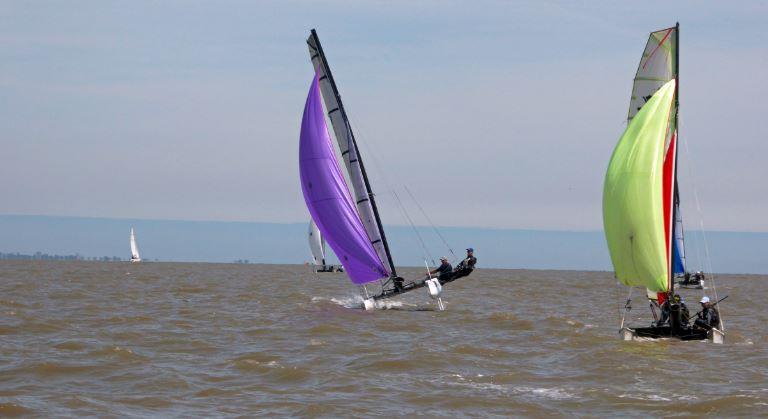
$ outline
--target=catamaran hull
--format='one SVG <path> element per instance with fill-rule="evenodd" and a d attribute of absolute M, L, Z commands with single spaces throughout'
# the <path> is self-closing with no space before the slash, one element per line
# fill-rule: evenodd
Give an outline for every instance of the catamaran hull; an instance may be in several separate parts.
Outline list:
<path fill-rule="evenodd" d="M 677 335 L 672 335 L 669 326 L 664 327 L 657 327 L 635 328 L 624 327 L 620 330 L 620 334 L 623 340 L 628 341 L 644 341 L 656 339 L 678 339 L 683 341 L 706 340 L 712 343 L 719 344 L 723 344 L 725 333 L 715 328 L 708 331 L 698 330 L 689 330 Z"/>
<path fill-rule="evenodd" d="M 132 263 L 136 263 L 141 262 L 141 259 L 130 259 L 131 264 Z"/>
<path fill-rule="evenodd" d="M 381 305 L 380 301 L 420 288 L 426 287 L 429 295 L 432 299 L 436 300 L 438 308 L 441 311 L 446 310 L 441 298 L 442 290 L 442 286 L 437 278 L 431 278 L 420 282 L 412 282 L 399 289 L 389 290 L 375 296 L 366 298 L 366 294 L 363 295 L 363 309 L 367 311 L 376 309 Z"/>
<path fill-rule="evenodd" d="M 701 281 L 699 282 L 692 282 L 678 281 L 676 285 L 680 288 L 687 289 L 704 289 L 704 285 Z"/>

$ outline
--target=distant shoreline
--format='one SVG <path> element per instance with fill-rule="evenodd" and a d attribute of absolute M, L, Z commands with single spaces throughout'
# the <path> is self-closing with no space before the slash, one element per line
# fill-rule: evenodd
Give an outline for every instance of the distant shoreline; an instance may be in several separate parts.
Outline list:
<path fill-rule="evenodd" d="M 144 260 L 141 263 L 158 264 L 184 264 L 227 265 L 247 265 L 255 267 L 260 266 L 306 266 L 306 263 L 276 263 L 254 262 L 245 263 L 237 261 L 227 262 L 195 261 Z M 601 273 L 612 275 L 611 271 L 600 270 L 537 268 L 495 268 L 479 268 L 478 271 L 511 271 L 562 272 Z M 105 260 L 101 260 L 97 258 L 89 259 L 18 259 L 4 258 L 0 257 L 0 263 L 5 261 L 48 262 L 60 262 L 115 263 L 119 262 L 130 263 L 129 259 Z M 716 276 L 750 276 L 761 277 L 765 274 L 749 273 L 726 272 L 713 273 Z M 398 265 L 397 268 L 418 270 L 424 268 L 419 266 Z M 337 275 L 344 275 L 342 272 Z"/>
<path fill-rule="evenodd" d="M 129 255 L 129 236 L 131 228 L 135 229 L 138 246 L 146 260 L 222 263 L 302 264 L 310 259 L 306 223 L 276 223 L 123 219 L 60 216 L 0 215 L 0 250 L 14 259 L 75 260 L 127 260 Z M 475 247 L 479 268 L 610 272 L 612 267 L 602 231 L 559 231 L 499 229 L 460 227 L 438 227 L 442 237 L 438 237 L 432 227 L 415 226 L 424 245 L 415 236 L 413 227 L 386 225 L 386 232 L 396 266 L 423 268 L 425 261 L 434 266 L 440 256 L 447 256 L 454 263 L 460 259 L 466 247 Z M 688 229 L 685 242 L 688 269 L 718 272 L 741 272 L 749 274 L 768 274 L 768 262 L 762 250 L 768 248 L 768 233 L 747 233 L 706 231 L 706 241 L 699 231 Z M 340 263 L 329 248 L 327 258 L 330 264 Z"/>
<path fill-rule="evenodd" d="M 115 256 L 86 256 L 78 254 L 61 255 L 59 254 L 49 254 L 38 251 L 32 254 L 25 254 L 18 252 L 14 252 L 8 253 L 4 252 L 0 252 L 0 260 L 24 260 L 47 261 L 88 261 L 111 262 L 119 262 L 125 260 Z"/>

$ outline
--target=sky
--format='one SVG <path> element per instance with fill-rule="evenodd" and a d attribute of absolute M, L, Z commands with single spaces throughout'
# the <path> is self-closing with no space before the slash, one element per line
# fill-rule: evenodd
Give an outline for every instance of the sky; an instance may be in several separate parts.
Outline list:
<path fill-rule="evenodd" d="M 301 114 L 313 72 L 305 42 L 311 28 L 316 27 L 356 133 L 385 224 L 408 224 L 393 193 L 397 192 L 415 224 L 466 227 L 590 231 L 602 229 L 601 200 L 603 177 L 613 148 L 624 129 L 632 79 L 649 32 L 681 23 L 681 147 L 679 180 L 687 229 L 768 232 L 768 164 L 767 80 L 768 54 L 768 4 L 761 2 L 594 2 L 396 1 L 392 2 L 186 1 L 146 1 L 0 2 L 0 197 L 0 214 L 38 214 L 113 218 L 296 223 L 308 220 L 298 180 L 298 140 Z M 424 217 L 404 190 L 406 184 L 430 217 Z"/>

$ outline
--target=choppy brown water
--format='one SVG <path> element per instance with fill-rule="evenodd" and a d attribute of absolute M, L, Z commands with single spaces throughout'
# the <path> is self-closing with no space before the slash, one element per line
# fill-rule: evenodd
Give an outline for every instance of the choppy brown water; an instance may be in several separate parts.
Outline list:
<path fill-rule="evenodd" d="M 760 276 L 720 276 L 720 295 L 731 295 L 722 310 L 728 327 L 727 344 L 719 346 L 698 342 L 621 342 L 617 336 L 618 302 L 622 298 L 609 273 L 553 271 L 483 270 L 446 288 L 446 312 L 436 312 L 424 292 L 406 296 L 386 310 L 370 312 L 355 309 L 356 291 L 342 274 L 323 274 L 318 279 L 301 266 L 144 263 L 0 262 L 0 415 L 69 416 L 167 416 L 294 415 L 361 416 L 370 414 L 449 416 L 629 415 L 634 416 L 687 414 L 768 415 L 768 368 L 765 300 L 768 283 Z M 649 318 L 643 303 L 631 312 L 639 318 Z M 688 290 L 690 301 L 700 294 Z"/>

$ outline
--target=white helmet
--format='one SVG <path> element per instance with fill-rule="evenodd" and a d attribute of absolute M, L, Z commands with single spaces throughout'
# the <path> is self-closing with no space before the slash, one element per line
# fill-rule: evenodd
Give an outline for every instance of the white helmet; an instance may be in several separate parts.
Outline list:
<path fill-rule="evenodd" d="M 710 298 L 708 296 L 704 296 L 700 301 L 700 303 L 705 304 L 703 303 L 708 303 L 710 302 Z"/>

